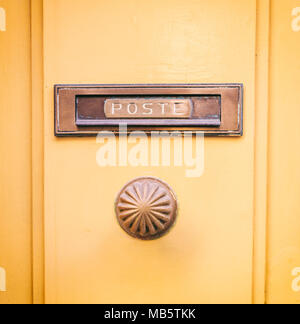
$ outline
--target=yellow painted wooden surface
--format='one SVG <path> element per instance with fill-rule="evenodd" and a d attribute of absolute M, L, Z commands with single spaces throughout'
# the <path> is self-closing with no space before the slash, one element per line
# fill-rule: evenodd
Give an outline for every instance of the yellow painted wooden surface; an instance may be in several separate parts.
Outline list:
<path fill-rule="evenodd" d="M 44 5 L 45 123 L 45 195 L 46 261 L 46 302 L 89 303 L 235 303 L 252 303 L 253 205 L 255 45 L 256 2 L 251 0 L 241 2 L 217 0 L 209 1 L 137 1 L 45 0 Z M 127 167 L 101 168 L 96 165 L 96 153 L 99 147 L 94 139 L 56 139 L 53 135 L 53 84 L 58 83 L 179 83 L 201 82 L 243 82 L 245 86 L 245 136 L 241 138 L 211 138 L 205 140 L 205 172 L 201 178 L 189 179 L 185 177 L 185 168 L 146 167 L 142 168 Z M 116 221 L 114 213 L 114 200 L 118 191 L 128 181 L 135 177 L 149 175 L 161 178 L 172 186 L 178 197 L 180 206 L 178 222 L 168 236 L 153 242 L 143 242 L 135 240 L 123 233 Z"/>
<path fill-rule="evenodd" d="M 300 303 L 300 270 L 299 149 L 299 57 L 300 19 L 299 0 L 249 0 L 245 1 L 223 0 L 204 1 L 182 0 L 148 1 L 44 0 L 0 0 L 0 8 L 5 8 L 6 18 L 5 31 L 0 21 L 0 136 L 0 303 L 41 303 L 45 300 L 49 303 L 148 303 L 222 303 Z M 56 139 L 53 134 L 53 84 L 58 83 L 165 83 L 212 82 L 243 82 L 245 86 L 245 134 L 243 138 L 205 138 L 205 169 L 202 178 L 189 179 L 185 177 L 186 167 L 146 167 L 142 168 L 126 167 L 100 168 L 96 163 L 96 154 L 100 146 L 95 139 Z M 113 205 L 117 192 L 128 180 L 145 174 L 160 177 L 171 185 L 178 196 L 180 208 L 178 222 L 169 235 L 155 242 L 140 242 L 130 238 L 120 229 L 115 219 Z"/>
<path fill-rule="evenodd" d="M 278 1 L 272 0 L 271 38 L 270 57 L 271 61 L 270 78 L 271 101 L 270 128 L 269 179 L 268 183 L 269 193 L 268 238 L 267 298 L 268 303 L 300 303 L 300 284 L 297 284 L 298 290 L 292 290 L 293 282 L 299 277 L 300 273 L 292 274 L 293 270 L 300 267 L 300 206 L 299 202 L 300 192 L 300 150 L 300 130 L 299 126 L 300 114 L 300 62 L 299 58 L 300 50 L 300 8 L 296 17 L 292 15 L 293 9 L 300 6 L 299 1 Z M 299 26 L 298 31 L 293 31 L 293 26 Z M 299 22 L 293 24 L 295 18 Z"/>
<path fill-rule="evenodd" d="M 31 90 L 30 67 L 30 1 L 20 0 L 0 0 L 0 6 L 6 10 L 6 31 L 0 31 L 0 116 L 0 195 L 0 266 L 6 270 L 6 292 L 0 292 L 0 303 L 32 303 L 31 248 Z"/>
<path fill-rule="evenodd" d="M 44 183 L 43 179 L 44 175 L 44 150 L 43 143 L 44 139 L 43 134 L 44 126 L 43 103 L 43 16 L 43 0 L 31 0 L 31 73 L 32 85 L 31 89 L 32 97 L 32 160 L 32 259 L 32 271 L 33 281 L 32 290 L 34 303 L 39 304 L 44 303 L 44 211 Z"/>

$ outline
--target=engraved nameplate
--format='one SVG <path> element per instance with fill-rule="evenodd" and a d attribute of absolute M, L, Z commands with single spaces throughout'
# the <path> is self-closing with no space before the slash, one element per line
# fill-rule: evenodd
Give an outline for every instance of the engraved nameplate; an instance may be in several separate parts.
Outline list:
<path fill-rule="evenodd" d="M 166 119 L 190 118 L 191 116 L 193 104 L 192 100 L 186 99 L 167 99 L 161 98 L 157 99 L 147 98 L 134 98 L 130 99 L 109 99 L 105 101 L 105 105 L 104 109 L 106 118 L 130 118 L 128 119 L 137 118 L 149 118 L 151 119 L 156 118 L 161 119 L 168 118 Z"/>

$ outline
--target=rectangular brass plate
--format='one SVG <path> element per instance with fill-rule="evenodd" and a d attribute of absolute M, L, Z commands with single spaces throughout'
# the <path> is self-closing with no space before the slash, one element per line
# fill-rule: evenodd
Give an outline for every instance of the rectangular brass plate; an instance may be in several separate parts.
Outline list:
<path fill-rule="evenodd" d="M 119 133 L 119 124 L 127 124 L 127 131 L 142 130 L 148 133 L 152 131 L 190 131 L 194 132 L 201 131 L 207 135 L 216 136 L 241 136 L 243 131 L 242 116 L 243 88 L 242 84 L 194 84 L 190 85 L 55 85 L 55 136 L 95 136 L 98 132 L 107 130 Z"/>

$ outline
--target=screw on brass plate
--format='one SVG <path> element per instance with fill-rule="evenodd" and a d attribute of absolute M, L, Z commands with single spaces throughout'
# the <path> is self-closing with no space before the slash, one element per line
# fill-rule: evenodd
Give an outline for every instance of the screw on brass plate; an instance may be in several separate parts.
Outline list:
<path fill-rule="evenodd" d="M 157 178 L 147 177 L 141 177 L 133 180 L 126 185 L 120 192 L 116 200 L 115 207 L 118 221 L 123 230 L 133 237 L 144 240 L 151 240 L 156 239 L 166 234 L 173 225 L 177 215 L 177 203 L 175 195 L 170 187 L 165 183 Z"/>

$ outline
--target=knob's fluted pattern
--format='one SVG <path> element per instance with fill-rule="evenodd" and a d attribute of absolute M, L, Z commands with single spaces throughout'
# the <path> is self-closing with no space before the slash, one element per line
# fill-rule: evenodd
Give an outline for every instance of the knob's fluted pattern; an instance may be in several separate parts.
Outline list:
<path fill-rule="evenodd" d="M 177 204 L 175 196 L 173 192 L 169 186 L 160 180 L 155 178 L 146 177 L 136 179 L 127 184 L 121 191 L 118 196 L 116 202 L 116 211 L 118 220 L 122 228 L 129 234 L 134 237 L 146 240 L 149 240 L 157 238 L 165 234 L 173 224 L 175 220 L 177 212 Z"/>

